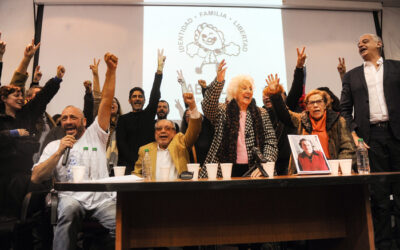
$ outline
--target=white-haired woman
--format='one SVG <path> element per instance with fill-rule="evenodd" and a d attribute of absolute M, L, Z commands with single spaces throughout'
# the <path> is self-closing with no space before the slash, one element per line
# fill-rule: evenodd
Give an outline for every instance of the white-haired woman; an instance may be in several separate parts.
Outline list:
<path fill-rule="evenodd" d="M 232 177 L 238 177 L 247 172 L 254 162 L 254 158 L 252 154 L 253 147 L 258 147 L 268 161 L 275 161 L 277 157 L 277 142 L 273 128 L 268 115 L 265 109 L 258 108 L 253 98 L 254 82 L 253 78 L 247 75 L 240 75 L 233 78 L 229 84 L 227 94 L 227 103 L 218 103 L 225 81 L 226 66 L 224 59 L 218 66 L 217 77 L 210 85 L 205 92 L 205 96 L 202 102 L 202 108 L 205 116 L 211 121 L 215 128 L 215 134 L 209 151 L 206 158 L 205 163 L 233 163 L 232 173 Z M 200 177 L 207 177 L 207 172 L 204 165 L 200 172 Z M 251 176 L 255 177 L 261 175 L 258 169 L 252 172 Z M 220 169 L 217 174 L 221 176 Z"/>

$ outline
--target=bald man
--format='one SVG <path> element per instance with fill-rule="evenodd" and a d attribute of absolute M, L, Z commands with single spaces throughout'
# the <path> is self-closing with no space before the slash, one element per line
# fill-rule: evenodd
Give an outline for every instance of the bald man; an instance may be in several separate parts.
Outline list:
<path fill-rule="evenodd" d="M 48 144 L 44 150 L 37 164 L 33 167 L 31 181 L 34 183 L 39 183 L 50 179 L 54 176 L 57 182 L 71 182 L 71 167 L 80 163 L 84 147 L 97 148 L 96 164 L 90 164 L 88 171 L 90 174 L 91 179 L 101 179 L 109 176 L 106 163 L 106 146 L 111 113 L 111 108 L 115 90 L 115 76 L 118 58 L 108 52 L 104 58 L 107 65 L 106 77 L 102 92 L 103 96 L 100 102 L 97 119 L 85 130 L 86 122 L 83 113 L 80 109 L 73 106 L 67 106 L 63 111 L 61 117 L 61 126 L 67 135 L 60 140 L 54 141 Z M 59 192 L 58 215 L 57 225 L 54 234 L 53 249 L 76 249 L 77 236 L 81 222 L 87 213 L 99 221 L 105 228 L 109 229 L 111 236 L 115 236 L 115 194 L 103 192 Z M 67 148 L 70 148 L 69 158 L 65 166 L 62 163 L 63 154 Z"/>

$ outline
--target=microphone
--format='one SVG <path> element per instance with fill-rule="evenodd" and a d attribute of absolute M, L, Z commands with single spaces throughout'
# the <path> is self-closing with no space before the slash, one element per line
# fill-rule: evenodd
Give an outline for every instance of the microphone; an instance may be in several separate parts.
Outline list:
<path fill-rule="evenodd" d="M 68 146 L 64 152 L 62 161 L 62 165 L 65 166 L 66 166 L 67 161 L 68 161 L 70 150 L 71 148 L 69 147 Z"/>
<path fill-rule="evenodd" d="M 262 163 L 266 163 L 267 161 L 263 155 L 258 147 L 253 147 L 251 151 L 254 156 L 255 160 L 255 164 L 243 175 L 244 177 L 249 176 L 250 176 L 253 171 L 257 168 L 258 168 L 261 173 L 264 177 L 269 177 L 269 176 L 263 168 L 261 164 Z"/>
<path fill-rule="evenodd" d="M 267 161 L 263 155 L 258 147 L 253 147 L 252 149 L 252 153 L 255 158 L 257 162 L 263 163 L 267 163 Z"/>
<path fill-rule="evenodd" d="M 71 147 L 70 149 L 70 147 L 67 147 L 64 152 L 62 161 L 62 165 L 65 166 L 66 166 L 69 156 Z M 75 136 L 74 137 L 75 139 Z"/>

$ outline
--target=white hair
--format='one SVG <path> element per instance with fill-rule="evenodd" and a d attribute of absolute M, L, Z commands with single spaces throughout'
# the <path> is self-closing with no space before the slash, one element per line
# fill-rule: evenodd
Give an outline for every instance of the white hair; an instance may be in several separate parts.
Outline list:
<path fill-rule="evenodd" d="M 371 36 L 372 40 L 377 43 L 381 42 L 379 43 L 381 43 L 381 47 L 378 50 L 381 55 L 383 51 L 383 42 L 381 38 L 382 37 L 380 37 L 375 34 L 369 33 L 365 33 L 367 34 L 364 34 L 361 36 L 360 37 L 361 40 L 361 37 L 367 35 Z"/>
<path fill-rule="evenodd" d="M 255 88 L 254 81 L 254 79 L 249 75 L 239 75 L 233 78 L 232 78 L 228 85 L 227 90 L 227 100 L 229 103 L 232 99 L 236 98 L 236 95 L 239 88 L 240 83 L 247 82 L 245 83 L 250 83 L 252 86 L 253 92 Z"/>
<path fill-rule="evenodd" d="M 360 38 L 363 36 L 367 35 L 371 36 L 374 41 L 378 43 L 379 42 L 381 42 L 383 45 L 382 39 L 378 36 L 375 34 L 370 33 L 366 33 L 362 35 L 361 34 Z"/>
<path fill-rule="evenodd" d="M 154 128 L 156 128 L 159 122 L 162 121 L 168 121 L 170 123 L 174 130 L 176 130 L 175 125 L 175 124 L 172 120 L 164 119 L 159 120 L 161 119 L 157 120 L 154 126 Z"/>

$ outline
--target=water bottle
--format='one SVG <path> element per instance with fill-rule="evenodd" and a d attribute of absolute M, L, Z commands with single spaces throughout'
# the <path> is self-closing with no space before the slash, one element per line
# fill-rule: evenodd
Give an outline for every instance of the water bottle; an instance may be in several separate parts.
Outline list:
<path fill-rule="evenodd" d="M 77 152 L 71 150 L 69 155 L 68 164 L 66 166 L 66 181 L 69 182 L 73 182 L 72 173 L 72 167 L 75 166 L 79 165 L 79 157 Z"/>
<path fill-rule="evenodd" d="M 145 180 L 150 180 L 152 179 L 151 159 L 150 160 L 149 150 L 147 149 L 145 149 L 145 154 L 142 163 L 142 175 Z"/>
<path fill-rule="evenodd" d="M 357 162 L 357 169 L 359 174 L 366 174 L 370 173 L 370 168 L 368 155 L 368 151 L 364 143 L 362 138 L 358 139 L 358 145 L 356 150 Z"/>
<path fill-rule="evenodd" d="M 86 172 L 85 174 L 90 181 L 91 175 L 90 160 L 90 156 L 89 147 L 85 146 L 87 147 L 83 147 L 82 161 L 82 165 L 86 167 Z"/>
<path fill-rule="evenodd" d="M 98 160 L 97 148 L 95 147 L 93 147 L 90 156 L 90 161 L 91 169 L 90 174 L 91 174 L 90 178 L 93 180 L 96 180 L 98 177 L 98 175 L 100 167 L 97 165 L 99 165 Z"/>

